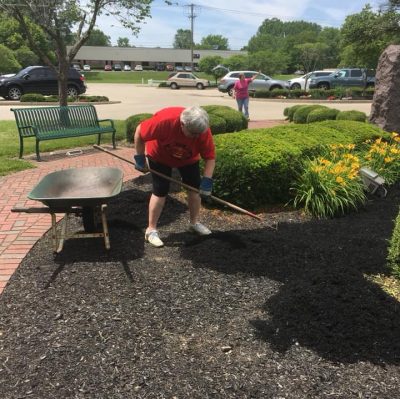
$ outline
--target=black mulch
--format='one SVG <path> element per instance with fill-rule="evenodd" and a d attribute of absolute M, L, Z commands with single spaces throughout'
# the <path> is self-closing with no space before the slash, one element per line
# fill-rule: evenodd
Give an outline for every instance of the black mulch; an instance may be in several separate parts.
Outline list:
<path fill-rule="evenodd" d="M 107 254 L 101 239 L 68 240 L 61 255 L 53 257 L 49 235 L 42 238 L 25 259 L 0 298 L 0 397 L 4 399 L 29 398 L 176 398 L 297 398 L 400 398 L 400 304 L 365 276 L 385 272 L 385 258 L 400 199 L 400 188 L 391 189 L 386 199 L 375 198 L 361 211 L 344 217 L 326 221 L 308 220 L 296 212 L 265 214 L 264 224 L 246 216 L 213 210 L 203 212 L 203 219 L 215 232 L 208 238 L 198 238 L 187 232 L 187 211 L 181 195 L 175 193 L 168 201 L 159 229 L 167 247 L 156 249 L 143 242 L 150 185 L 145 178 L 128 184 L 121 195 L 110 203 L 108 217 L 110 223 L 111 249 Z"/>

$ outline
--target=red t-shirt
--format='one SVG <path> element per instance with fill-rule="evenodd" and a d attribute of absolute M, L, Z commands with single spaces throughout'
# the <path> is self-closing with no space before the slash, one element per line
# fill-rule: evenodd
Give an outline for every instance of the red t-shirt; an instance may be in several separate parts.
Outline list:
<path fill-rule="evenodd" d="M 243 81 L 239 79 L 239 80 L 235 82 L 234 88 L 235 92 L 235 95 L 237 99 L 241 99 L 249 97 L 248 88 L 253 79 L 249 78 L 245 78 Z"/>
<path fill-rule="evenodd" d="M 154 161 L 172 167 L 179 167 L 195 163 L 200 159 L 200 155 L 204 159 L 215 159 L 215 147 L 210 129 L 195 138 L 186 137 L 182 130 L 180 120 L 180 115 L 185 108 L 181 107 L 169 107 L 161 110 L 154 114 L 151 118 L 146 120 L 141 123 L 141 138 L 146 144 L 146 154 L 151 157 Z"/>

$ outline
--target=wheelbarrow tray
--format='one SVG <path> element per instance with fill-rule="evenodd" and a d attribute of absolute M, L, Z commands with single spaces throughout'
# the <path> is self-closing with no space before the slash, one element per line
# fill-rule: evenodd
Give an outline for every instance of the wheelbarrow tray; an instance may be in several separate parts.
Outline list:
<path fill-rule="evenodd" d="M 105 204 L 113 197 L 119 194 L 121 191 L 123 180 L 123 174 L 121 170 L 117 168 L 105 167 L 87 167 L 85 168 L 75 168 L 67 169 L 51 173 L 45 176 L 34 188 L 28 195 L 29 199 L 39 201 L 53 209 L 66 209 L 72 207 L 94 207 L 101 204 Z"/>

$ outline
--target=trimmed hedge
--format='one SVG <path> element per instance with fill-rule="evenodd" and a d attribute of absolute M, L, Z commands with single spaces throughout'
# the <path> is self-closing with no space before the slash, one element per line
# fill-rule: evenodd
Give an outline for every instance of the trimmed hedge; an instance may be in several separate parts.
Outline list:
<path fill-rule="evenodd" d="M 327 120 L 335 120 L 337 115 L 340 111 L 336 109 L 330 108 L 319 108 L 313 110 L 308 114 L 307 119 L 307 123 L 312 123 Z"/>
<path fill-rule="evenodd" d="M 296 109 L 296 110 L 293 116 L 293 121 L 294 123 L 303 124 L 307 123 L 307 120 L 308 114 L 314 110 L 319 109 L 326 109 L 327 107 L 317 104 L 313 105 L 304 105 Z"/>
<path fill-rule="evenodd" d="M 359 144 L 364 141 L 380 135 L 384 135 L 383 131 L 371 125 L 348 121 L 346 122 L 326 121 L 300 125 L 284 125 L 266 129 L 259 129 L 225 135 L 217 135 L 214 139 L 218 156 L 217 167 L 215 171 L 214 190 L 216 196 L 252 209 L 272 203 L 285 203 L 290 200 L 290 188 L 294 185 L 301 167 L 301 163 L 305 156 L 314 156 L 320 154 L 323 146 L 340 143 L 345 144 L 355 143 Z M 339 124 L 336 128 L 329 126 L 326 122 Z"/>
<path fill-rule="evenodd" d="M 287 111 L 287 119 L 291 122 L 293 121 L 293 117 L 298 108 L 305 106 L 303 105 L 295 105 L 293 106 L 288 108 Z"/>
<path fill-rule="evenodd" d="M 28 93 L 23 95 L 22 94 L 20 101 L 23 102 L 59 102 L 59 98 L 57 95 L 53 95 L 45 96 L 41 94 L 35 93 Z M 108 97 L 104 96 L 86 96 L 82 95 L 77 97 L 68 97 L 67 100 L 69 102 L 78 103 L 85 102 L 83 103 L 92 102 L 107 102 L 109 101 Z"/>
<path fill-rule="evenodd" d="M 208 105 L 201 107 L 210 115 L 212 114 L 224 119 L 226 123 L 226 129 L 225 133 L 228 133 L 242 130 L 247 129 L 248 125 L 248 121 L 241 112 L 232 108 L 227 106 L 213 105 Z M 211 127 L 212 132 L 215 134 L 214 132 Z M 217 133 L 223 133 L 222 131 Z"/>
<path fill-rule="evenodd" d="M 227 124 L 225 119 L 215 114 L 210 113 L 208 114 L 209 118 L 209 122 L 211 131 L 213 135 L 219 134 L 222 133 L 226 133 L 227 129 Z"/>
<path fill-rule="evenodd" d="M 126 139 L 128 143 L 133 143 L 134 141 L 134 134 L 137 127 L 141 122 L 152 117 L 153 114 L 147 113 L 140 113 L 142 114 L 137 114 L 133 115 L 126 119 Z"/>
<path fill-rule="evenodd" d="M 336 118 L 338 120 L 350 120 L 354 121 L 365 122 L 367 118 L 366 114 L 364 112 L 353 110 L 349 111 L 343 111 L 339 112 Z"/>

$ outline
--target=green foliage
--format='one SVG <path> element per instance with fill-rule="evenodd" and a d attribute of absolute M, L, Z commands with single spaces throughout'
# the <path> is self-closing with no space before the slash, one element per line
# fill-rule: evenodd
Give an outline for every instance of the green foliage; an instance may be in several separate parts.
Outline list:
<path fill-rule="evenodd" d="M 213 105 L 209 105 L 201 107 L 206 110 L 209 115 L 212 114 L 220 117 L 224 119 L 226 124 L 226 133 L 228 133 L 242 130 L 247 129 L 248 123 L 247 119 L 243 115 L 242 113 L 232 108 L 227 106 Z"/>
<path fill-rule="evenodd" d="M 111 38 L 102 31 L 100 29 L 94 28 L 90 33 L 89 37 L 85 44 L 87 46 L 103 46 L 107 47 L 111 46 Z"/>
<path fill-rule="evenodd" d="M 354 121 L 365 122 L 367 117 L 365 113 L 360 111 L 352 110 L 350 111 L 342 111 L 338 113 L 336 119 L 339 120 L 350 120 Z"/>
<path fill-rule="evenodd" d="M 30 93 L 22 95 L 20 101 L 23 102 L 46 102 L 46 99 L 44 95 L 36 93 Z"/>
<path fill-rule="evenodd" d="M 209 118 L 210 128 L 213 135 L 219 134 L 222 133 L 226 133 L 227 129 L 226 128 L 226 124 L 227 126 L 225 119 L 215 114 L 211 113 L 209 113 Z"/>
<path fill-rule="evenodd" d="M 0 72 L 4 74 L 9 73 L 14 73 L 21 69 L 21 65 L 20 65 L 15 57 L 13 52 L 2 44 L 0 44 Z"/>
<path fill-rule="evenodd" d="M 134 136 L 137 126 L 143 121 L 152 117 L 152 114 L 148 113 L 143 113 L 139 114 L 136 114 L 131 116 L 126 119 L 126 139 L 128 143 L 133 143 L 134 141 Z"/>
<path fill-rule="evenodd" d="M 338 146 L 328 149 L 320 156 L 314 159 L 308 158 L 303 162 L 301 175 L 294 185 L 295 196 L 294 201 L 295 206 L 302 205 L 307 213 L 319 218 L 333 217 L 337 215 L 345 213 L 352 209 L 356 209 L 365 202 L 366 198 L 362 182 L 358 173 L 360 167 L 359 158 L 351 153 L 355 146 L 353 144 L 346 146 Z"/>
<path fill-rule="evenodd" d="M 293 117 L 294 115 L 297 110 L 298 109 L 304 105 L 299 104 L 288 108 L 287 111 L 287 119 L 291 122 L 293 121 Z"/>
<path fill-rule="evenodd" d="M 298 172 L 301 168 L 301 163 L 305 157 L 318 156 L 325 146 L 338 143 L 349 144 L 361 142 L 375 136 L 379 132 L 384 135 L 383 131 L 378 128 L 368 128 L 369 124 L 347 121 L 327 121 L 311 124 L 299 124 L 283 125 L 268 129 L 249 130 L 236 133 L 218 135 L 214 137 L 218 156 L 218 166 L 215 172 L 215 195 L 248 208 L 254 208 L 268 204 L 286 202 L 291 199 L 290 190 L 298 179 Z M 359 127 L 356 135 L 352 133 L 351 124 L 357 130 L 358 125 L 365 126 L 365 130 Z M 336 129 L 323 125 L 327 122 L 340 125 Z M 345 131 L 339 130 L 342 125 Z"/>
<path fill-rule="evenodd" d="M 317 104 L 313 105 L 304 105 L 298 108 L 295 112 L 293 116 L 293 122 L 296 123 L 303 124 L 307 123 L 307 118 L 309 113 L 315 109 L 328 108 Z"/>
<path fill-rule="evenodd" d="M 328 120 L 332 120 L 336 119 L 336 116 L 339 112 L 339 110 L 331 108 L 318 108 L 313 110 L 308 114 L 307 119 L 307 123 L 319 122 L 321 121 Z"/>
<path fill-rule="evenodd" d="M 383 140 L 379 138 L 374 141 L 370 140 L 363 146 L 363 165 L 367 166 L 384 178 L 387 185 L 391 185 L 400 180 L 400 137 L 397 133 L 393 133 L 389 139 Z"/>
<path fill-rule="evenodd" d="M 227 38 L 220 35 L 211 34 L 202 38 L 200 44 L 195 46 L 197 50 L 198 49 L 206 49 L 229 50 L 229 46 Z"/>
<path fill-rule="evenodd" d="M 21 66 L 23 68 L 24 68 L 31 65 L 37 65 L 39 62 L 39 57 L 27 47 L 23 46 L 13 52 L 18 62 Z"/>
<path fill-rule="evenodd" d="M 390 240 L 388 251 L 388 258 L 387 256 L 388 265 L 392 271 L 392 274 L 398 279 L 400 279 L 400 212 L 395 220 L 395 224 L 392 236 Z"/>
<path fill-rule="evenodd" d="M 191 31 L 188 29 L 178 29 L 175 35 L 174 39 L 173 48 L 178 49 L 190 49 L 191 47 L 192 40 L 191 35 Z"/>

